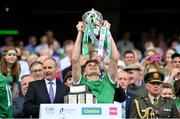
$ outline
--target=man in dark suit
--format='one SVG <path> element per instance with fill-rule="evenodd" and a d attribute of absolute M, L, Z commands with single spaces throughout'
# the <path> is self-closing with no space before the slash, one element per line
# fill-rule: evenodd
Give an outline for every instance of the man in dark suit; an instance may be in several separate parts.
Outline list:
<path fill-rule="evenodd" d="M 179 116 L 175 103 L 172 99 L 170 99 L 164 98 L 160 96 L 162 88 L 162 84 L 164 77 L 165 76 L 161 73 L 157 72 L 150 72 L 152 73 L 147 73 L 144 78 L 146 85 L 146 87 L 148 91 L 148 95 L 146 96 L 141 97 L 134 100 L 134 105 L 132 105 L 130 117 L 133 118 L 170 118 L 178 118 Z"/>
<path fill-rule="evenodd" d="M 34 118 L 38 118 L 39 116 L 39 114 L 40 104 L 47 103 L 63 103 L 64 101 L 64 96 L 69 92 L 69 88 L 65 85 L 60 80 L 55 78 L 56 70 L 56 62 L 55 60 L 51 58 L 48 58 L 44 60 L 43 65 L 44 80 L 40 80 L 32 82 L 29 85 L 27 93 L 25 97 L 24 109 L 23 110 L 26 116 L 28 117 L 30 116 Z"/>
<path fill-rule="evenodd" d="M 120 85 L 116 83 L 115 91 L 114 96 L 114 101 L 121 103 L 125 101 L 126 99 L 126 94 L 124 90 Z"/>
<path fill-rule="evenodd" d="M 28 74 L 24 75 L 21 77 L 21 81 L 20 85 L 21 85 L 20 91 L 21 89 L 21 94 L 18 95 L 20 96 L 13 98 L 13 117 L 16 118 L 22 118 L 24 117 L 23 108 L 24 103 L 25 99 L 24 98 L 26 94 L 28 88 L 28 84 L 33 81 L 35 80 Z"/>
<path fill-rule="evenodd" d="M 117 84 L 119 84 L 125 92 L 125 96 L 126 98 L 124 99 L 127 99 L 123 102 L 121 102 L 121 106 L 122 110 L 121 108 L 122 117 L 125 118 L 129 118 L 130 111 L 131 105 L 131 104 L 137 96 L 138 95 L 133 94 L 129 92 L 127 92 L 127 87 L 129 83 L 129 77 L 127 72 L 125 71 L 118 71 L 117 78 Z"/>

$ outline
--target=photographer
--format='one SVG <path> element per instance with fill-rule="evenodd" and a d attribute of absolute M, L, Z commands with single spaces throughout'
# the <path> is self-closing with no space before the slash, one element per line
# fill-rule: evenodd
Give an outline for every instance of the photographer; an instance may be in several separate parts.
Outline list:
<path fill-rule="evenodd" d="M 175 84 L 173 83 L 177 80 L 180 80 L 180 54 L 178 53 L 174 53 L 172 56 L 172 69 L 170 73 L 170 75 L 167 81 L 167 83 L 168 83 Z"/>

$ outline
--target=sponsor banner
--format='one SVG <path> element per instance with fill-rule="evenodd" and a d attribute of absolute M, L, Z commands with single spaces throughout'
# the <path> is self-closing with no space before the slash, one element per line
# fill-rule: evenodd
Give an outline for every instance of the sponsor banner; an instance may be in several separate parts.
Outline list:
<path fill-rule="evenodd" d="M 117 107 L 110 107 L 109 110 L 109 115 L 117 115 L 118 113 Z"/>
<path fill-rule="evenodd" d="M 56 119 L 96 119 L 94 118 L 103 119 L 107 119 L 111 118 L 116 119 L 121 119 L 121 109 L 119 104 L 41 104 L 40 107 L 40 113 L 39 117 L 42 119 L 47 119 L 51 118 Z"/>
<path fill-rule="evenodd" d="M 102 115 L 102 108 L 100 107 L 84 107 L 80 108 L 82 109 L 82 115 Z"/>

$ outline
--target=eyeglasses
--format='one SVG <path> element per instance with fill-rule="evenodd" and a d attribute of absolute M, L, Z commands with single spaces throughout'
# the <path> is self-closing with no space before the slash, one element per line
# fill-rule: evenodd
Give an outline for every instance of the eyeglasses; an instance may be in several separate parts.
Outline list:
<path fill-rule="evenodd" d="M 17 53 L 5 53 L 5 55 L 10 56 L 17 56 Z"/>
<path fill-rule="evenodd" d="M 44 70 L 42 69 L 36 69 L 31 71 L 32 73 L 41 72 Z"/>

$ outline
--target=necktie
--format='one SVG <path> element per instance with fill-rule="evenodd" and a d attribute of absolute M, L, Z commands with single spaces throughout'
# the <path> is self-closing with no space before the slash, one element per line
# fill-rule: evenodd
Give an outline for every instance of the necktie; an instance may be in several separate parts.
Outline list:
<path fill-rule="evenodd" d="M 152 100 L 154 101 L 154 105 L 157 106 L 158 102 L 157 98 L 156 97 Z"/>
<path fill-rule="evenodd" d="M 53 82 L 51 80 L 49 83 L 49 95 L 51 103 L 53 103 L 54 99 L 54 93 L 53 86 L 52 88 Z"/>

